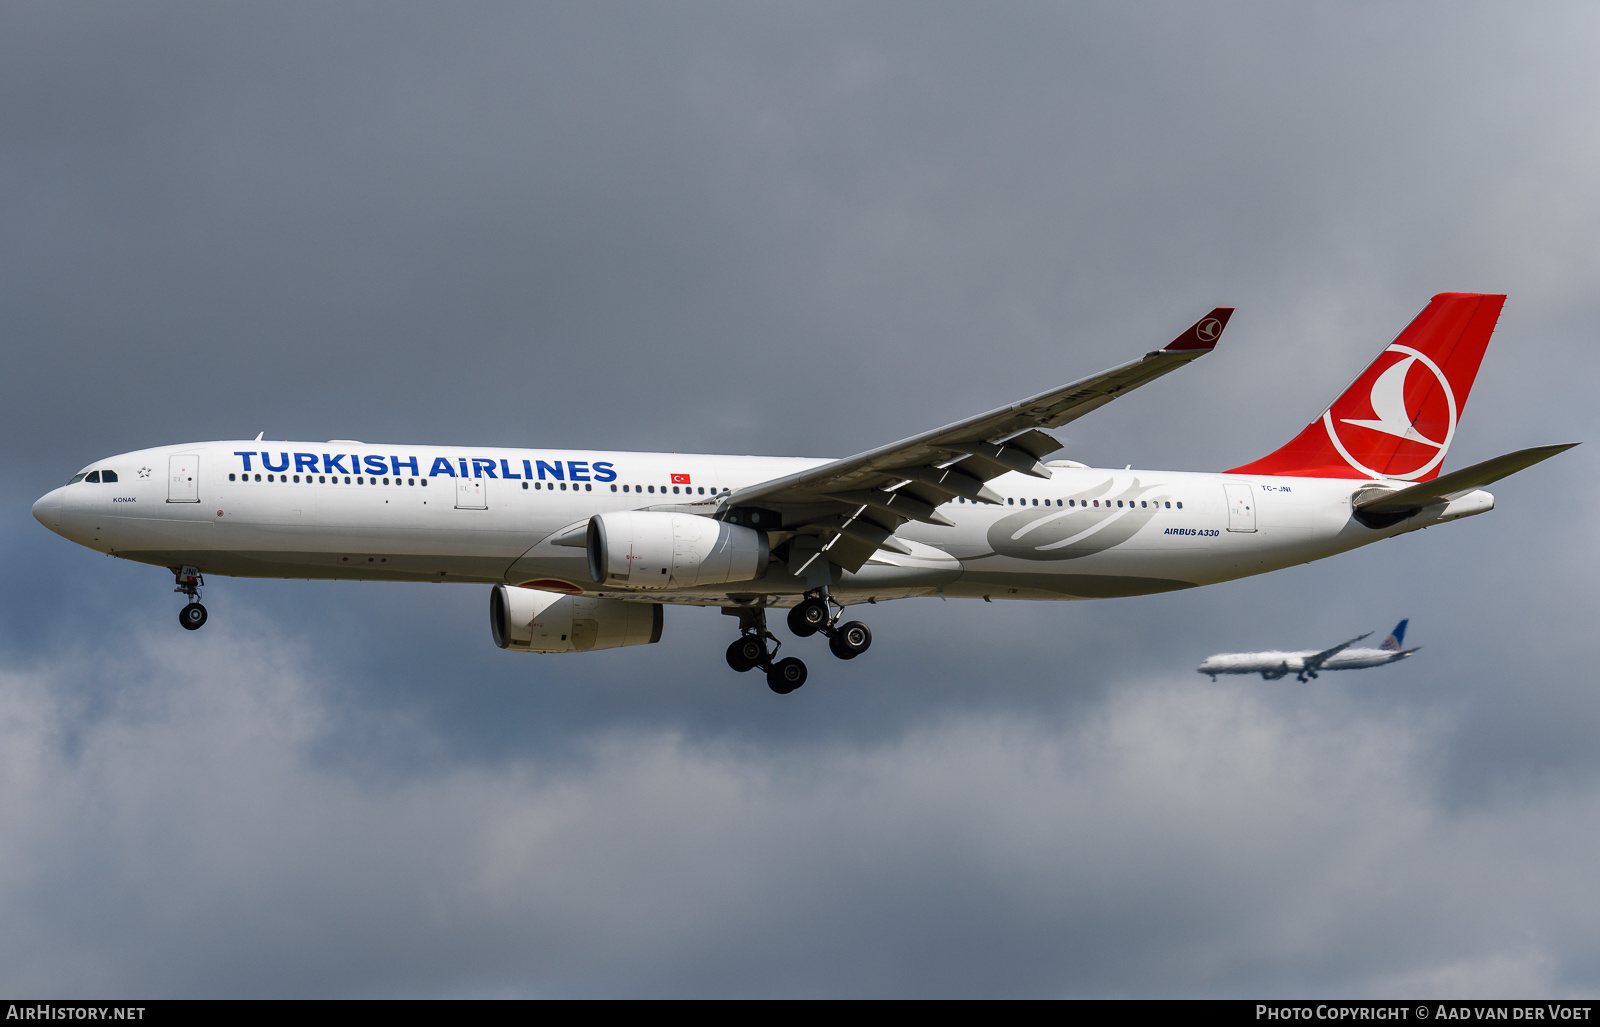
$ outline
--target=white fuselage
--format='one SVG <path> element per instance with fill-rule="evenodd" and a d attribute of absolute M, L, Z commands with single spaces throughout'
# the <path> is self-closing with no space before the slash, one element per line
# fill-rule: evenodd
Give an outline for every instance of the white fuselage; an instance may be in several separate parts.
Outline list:
<path fill-rule="evenodd" d="M 776 562 L 756 581 L 638 593 L 602 589 L 589 578 L 584 548 L 571 544 L 572 532 L 597 513 L 645 508 L 714 512 L 717 495 L 822 464 L 824 460 L 742 456 L 239 441 L 202 443 L 137 451 L 97 461 L 84 471 L 115 471 L 116 483 L 81 481 L 56 489 L 35 503 L 35 517 L 70 540 L 119 557 L 166 567 L 192 566 L 214 575 L 501 583 L 672 603 L 791 605 L 808 587 L 783 564 L 784 531 L 770 533 Z M 987 483 L 1005 505 L 953 501 L 938 508 L 954 527 L 910 522 L 896 533 L 912 553 L 881 550 L 857 571 L 836 573 L 831 592 L 844 603 L 932 594 L 1008 599 L 1077 599 L 1148 594 L 1242 577 L 1328 556 L 1392 535 L 1492 509 L 1493 497 L 1482 491 L 1435 505 L 1386 528 L 1372 529 L 1352 518 L 1351 495 L 1370 481 L 1053 466 L 1049 480 L 1009 473 Z"/>

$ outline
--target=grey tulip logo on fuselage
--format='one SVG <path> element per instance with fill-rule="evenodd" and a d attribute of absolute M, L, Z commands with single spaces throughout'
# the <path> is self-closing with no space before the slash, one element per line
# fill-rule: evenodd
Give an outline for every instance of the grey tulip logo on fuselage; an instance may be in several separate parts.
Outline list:
<path fill-rule="evenodd" d="M 1003 517 L 990 527 L 986 537 L 996 554 L 1031 560 L 1067 560 L 1091 555 L 1114 547 L 1130 539 L 1154 517 L 1164 497 L 1151 497 L 1146 494 L 1162 485 L 1142 486 L 1135 477 L 1131 484 L 1120 493 L 1109 495 L 1116 484 L 1114 479 L 1065 498 L 1074 504 L 1066 507 L 1029 507 Z"/>

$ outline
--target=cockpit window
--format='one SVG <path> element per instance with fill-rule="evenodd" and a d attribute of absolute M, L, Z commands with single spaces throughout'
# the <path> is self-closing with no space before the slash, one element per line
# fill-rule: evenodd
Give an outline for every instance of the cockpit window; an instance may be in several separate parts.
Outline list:
<path fill-rule="evenodd" d="M 117 473 L 113 470 L 106 469 L 101 471 L 101 479 L 102 483 L 114 483 L 118 482 L 118 478 Z"/>
<path fill-rule="evenodd" d="M 80 472 L 71 478 L 68 485 L 77 483 L 84 480 L 87 476 L 87 472 Z"/>
<path fill-rule="evenodd" d="M 100 483 L 100 471 L 89 472 L 87 476 L 86 481 L 90 483 Z"/>

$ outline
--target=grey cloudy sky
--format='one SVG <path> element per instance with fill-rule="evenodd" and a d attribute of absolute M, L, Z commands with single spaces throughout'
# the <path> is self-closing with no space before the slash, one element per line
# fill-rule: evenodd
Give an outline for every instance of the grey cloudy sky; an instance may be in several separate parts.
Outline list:
<path fill-rule="evenodd" d="M 1066 456 L 1106 465 L 1219 470 L 1270 451 L 1307 423 L 1437 291 L 1506 291 L 1510 298 L 1451 454 L 1455 466 L 1528 445 L 1593 439 L 1600 237 L 1599 14 L 1588 4 L 953 4 L 129 5 L 49 2 L 0 9 L 0 510 L 9 577 L 0 618 L 0 993 L 38 995 L 1569 995 L 1600 988 L 1600 746 L 1594 664 L 1596 453 L 1589 445 L 1500 484 L 1494 513 L 1257 579 L 1167 596 L 1077 604 L 898 603 L 872 608 L 873 653 L 848 665 L 814 652 L 812 683 L 783 700 L 722 664 L 728 618 L 673 609 L 661 645 L 571 658 L 506 655 L 489 642 L 485 588 L 213 579 L 205 631 L 181 632 L 165 574 L 74 548 L 30 519 L 29 503 L 94 457 L 147 445 L 233 436 L 842 456 L 1088 373 L 1162 343 L 1217 303 L 1239 308 L 1216 354 L 1068 428 Z M 1405 617 L 1425 651 L 1405 665 L 1303 685 L 1201 679 L 1191 667 L 1216 649 L 1322 645 Z"/>

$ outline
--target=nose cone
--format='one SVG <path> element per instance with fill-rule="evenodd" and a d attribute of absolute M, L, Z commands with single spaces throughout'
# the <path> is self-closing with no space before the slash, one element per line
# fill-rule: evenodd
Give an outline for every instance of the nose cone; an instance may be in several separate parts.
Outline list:
<path fill-rule="evenodd" d="M 41 497 L 33 504 L 32 509 L 33 516 L 42 524 L 53 531 L 59 531 L 61 518 L 62 498 L 61 494 L 62 490 L 58 488 Z"/>

